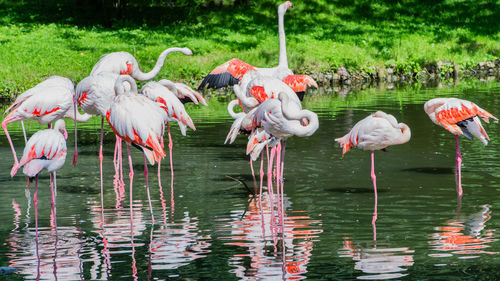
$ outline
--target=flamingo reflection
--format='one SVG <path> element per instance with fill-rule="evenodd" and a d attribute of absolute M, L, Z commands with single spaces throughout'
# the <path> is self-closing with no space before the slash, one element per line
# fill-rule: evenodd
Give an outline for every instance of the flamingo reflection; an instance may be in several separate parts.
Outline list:
<path fill-rule="evenodd" d="M 97 250 L 92 247 L 84 247 L 86 242 L 83 238 L 81 227 L 71 226 L 65 227 L 58 227 L 56 236 L 56 229 L 51 227 L 39 227 L 38 235 L 38 239 L 35 239 L 36 234 L 34 228 L 18 229 L 14 230 L 6 240 L 8 251 L 6 255 L 9 259 L 9 266 L 19 268 L 19 274 L 23 275 L 25 279 L 48 280 L 78 280 L 82 279 L 83 273 L 83 263 L 91 268 L 90 273 L 87 278 L 94 280 L 106 280 L 106 276 L 100 275 L 98 269 L 100 266 Z"/>
<path fill-rule="evenodd" d="M 151 269 L 156 270 L 175 269 L 188 264 L 196 259 L 203 258 L 210 252 L 209 248 L 211 245 L 209 241 L 211 239 L 210 235 L 204 236 L 200 233 L 197 217 L 189 217 L 189 212 L 184 212 L 184 217 L 181 221 L 169 223 L 152 234 L 151 239 L 150 251 L 151 257 Z"/>
<path fill-rule="evenodd" d="M 443 225 L 435 228 L 437 232 L 431 235 L 431 240 L 429 243 L 433 246 L 433 250 L 443 252 L 428 254 L 432 257 L 444 257 L 456 254 L 460 255 L 460 258 L 477 258 L 476 254 L 496 254 L 499 253 L 484 250 L 490 247 L 489 243 L 497 241 L 494 237 L 496 229 L 486 229 L 486 223 L 491 219 L 491 214 L 490 205 L 482 205 L 480 211 L 467 216 L 462 214 L 458 211 L 457 215 L 454 219 L 450 220 Z"/>
<path fill-rule="evenodd" d="M 413 256 L 414 250 L 410 250 L 408 247 L 390 248 L 389 245 L 385 246 L 380 244 L 376 247 L 363 247 L 355 244 L 350 237 L 344 237 L 343 246 L 338 253 L 340 257 L 352 258 L 355 262 L 355 269 L 367 274 L 358 276 L 357 279 L 366 280 L 380 280 L 398 278 L 406 276 L 407 267 L 414 265 Z"/>
<path fill-rule="evenodd" d="M 322 221 L 312 219 L 302 211 L 288 211 L 289 215 L 285 219 L 280 243 L 277 243 L 276 231 L 272 222 L 273 218 L 270 206 L 273 206 L 268 199 L 268 193 L 263 192 L 261 198 L 251 199 L 247 210 L 236 210 L 231 213 L 228 223 L 223 225 L 220 230 L 228 234 L 220 239 L 227 240 L 224 245 L 232 245 L 247 249 L 245 253 L 239 253 L 230 258 L 230 265 L 234 268 L 231 272 L 242 280 L 252 280 L 256 278 L 292 280 L 299 280 L 304 279 L 310 259 L 314 241 L 322 231 Z M 227 219 L 219 219 L 225 223 Z"/>

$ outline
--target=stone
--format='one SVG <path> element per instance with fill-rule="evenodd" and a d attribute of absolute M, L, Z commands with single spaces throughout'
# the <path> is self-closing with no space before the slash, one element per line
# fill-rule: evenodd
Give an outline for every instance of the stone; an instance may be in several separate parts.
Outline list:
<path fill-rule="evenodd" d="M 350 74 L 344 66 L 340 66 L 337 70 L 337 74 L 340 76 L 340 80 L 346 80 L 350 79 L 351 75 Z"/>
<path fill-rule="evenodd" d="M 340 75 L 338 73 L 334 73 L 333 76 L 333 80 L 335 81 L 339 81 L 340 79 Z"/>

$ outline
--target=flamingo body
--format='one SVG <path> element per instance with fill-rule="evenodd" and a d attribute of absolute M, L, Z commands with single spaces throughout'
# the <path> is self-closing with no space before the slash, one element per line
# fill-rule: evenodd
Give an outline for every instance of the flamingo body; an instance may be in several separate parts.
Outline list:
<path fill-rule="evenodd" d="M 65 128 L 64 120 L 58 120 L 53 129 L 47 129 L 36 132 L 28 141 L 24 150 L 23 155 L 18 165 L 15 165 L 12 170 L 11 175 L 13 176 L 21 166 L 24 166 L 23 173 L 27 176 L 31 178 L 35 177 L 41 170 L 46 169 L 51 173 L 59 169 L 64 165 L 67 153 L 66 143 L 67 135 Z"/>
<path fill-rule="evenodd" d="M 481 108 L 474 103 L 469 101 L 455 98 L 436 98 L 428 101 L 424 104 L 424 109 L 434 123 L 441 126 L 450 132 L 455 135 L 462 135 L 470 139 L 474 136 L 481 140 L 485 146 L 487 145 L 489 138 L 479 119 L 480 118 L 489 124 L 489 118 L 493 118 L 494 120 L 498 120 L 497 118 L 487 111 Z"/>
<path fill-rule="evenodd" d="M 95 115 L 105 116 L 107 111 L 109 108 L 115 97 L 115 93 L 114 86 L 119 74 L 108 72 L 102 72 L 85 78 L 76 86 L 76 99 L 80 107 L 87 113 Z"/>
<path fill-rule="evenodd" d="M 411 132 L 408 126 L 403 123 L 398 123 L 394 116 L 381 111 L 377 111 L 355 124 L 355 125 L 350 132 L 341 138 L 334 139 L 339 143 L 343 149 L 343 155 L 349 151 L 353 147 L 357 147 L 364 150 L 381 150 L 391 145 L 400 144 L 408 142 L 411 136 Z"/>
<path fill-rule="evenodd" d="M 165 153 L 159 142 L 160 137 L 163 135 L 165 127 L 164 125 L 168 118 L 166 112 L 154 102 L 143 95 L 138 95 L 135 82 L 133 82 L 131 93 L 122 94 L 123 91 L 117 90 L 117 95 L 106 114 L 106 118 L 114 133 L 124 140 L 143 150 L 148 160 L 152 165 L 161 158 L 165 157 Z M 122 76 L 116 81 L 115 86 L 123 83 L 123 77 L 127 77 L 130 84 L 134 80 L 129 76 Z"/>
<path fill-rule="evenodd" d="M 140 91 L 149 99 L 158 103 L 162 109 L 164 109 L 167 115 L 167 121 L 174 121 L 178 123 L 181 130 L 182 135 L 186 136 L 186 128 L 188 125 L 191 129 L 196 130 L 191 118 L 187 113 L 181 101 L 171 91 L 161 84 L 157 82 L 152 81 L 147 83 Z"/>

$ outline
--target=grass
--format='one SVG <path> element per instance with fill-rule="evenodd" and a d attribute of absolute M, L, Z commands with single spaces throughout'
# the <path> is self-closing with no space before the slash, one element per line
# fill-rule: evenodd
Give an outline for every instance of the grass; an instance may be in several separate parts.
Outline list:
<path fill-rule="evenodd" d="M 175 10 L 183 14 L 170 21 L 167 7 L 158 7 L 158 11 L 143 8 L 144 15 L 132 10 L 139 7 L 130 6 L 125 12 L 125 19 L 129 14 L 131 19 L 116 21 L 110 28 L 90 22 L 80 23 L 67 9 L 55 14 L 35 13 L 35 9 L 28 9 L 29 0 L 22 6 L 0 1 L 0 69 L 0 93 L 5 96 L 15 96 L 51 75 L 65 76 L 77 82 L 89 74 L 92 67 L 103 54 L 116 51 L 128 51 L 136 57 L 145 72 L 152 68 L 160 52 L 167 47 L 186 46 L 193 50 L 194 56 L 188 57 L 177 54 L 169 56 L 159 77 L 183 81 L 196 87 L 203 77 L 216 66 L 232 58 L 236 57 L 256 66 L 275 66 L 278 60 L 278 47 L 276 1 L 253 1 L 235 6 L 224 6 L 211 9 Z M 500 24 L 495 15 L 500 14 L 500 4 L 494 2 L 465 0 L 417 1 L 358 1 L 354 4 L 346 0 L 315 0 L 304 2 L 295 2 L 285 16 L 288 56 L 290 67 L 297 72 L 313 73 L 334 70 L 343 65 L 352 70 L 374 71 L 375 67 L 394 65 L 399 72 L 415 72 L 439 60 L 449 60 L 463 67 L 470 67 L 481 61 L 492 60 L 500 57 Z M 165 9 L 165 15 L 153 20 L 147 15 L 160 12 Z"/>

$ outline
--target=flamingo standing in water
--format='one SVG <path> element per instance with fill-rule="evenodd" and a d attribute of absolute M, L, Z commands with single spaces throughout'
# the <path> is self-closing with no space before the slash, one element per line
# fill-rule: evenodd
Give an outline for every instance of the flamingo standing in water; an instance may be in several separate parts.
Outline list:
<path fill-rule="evenodd" d="M 288 66 L 286 47 L 286 40 L 284 28 L 284 16 L 288 8 L 293 6 L 290 1 L 287 1 L 278 6 L 279 51 L 279 62 L 278 66 L 271 68 L 257 68 L 238 59 L 234 58 L 227 62 L 218 66 L 205 77 L 201 83 L 198 89 L 202 89 L 206 87 L 211 88 L 219 88 L 234 85 L 240 83 L 248 73 L 255 71 L 264 76 L 271 76 L 283 81 L 288 85 L 302 98 L 305 91 L 308 86 L 318 87 L 316 83 L 309 75 L 294 75 Z"/>
<path fill-rule="evenodd" d="M 161 53 L 153 69 L 147 73 L 142 72 L 140 69 L 137 61 L 133 55 L 127 52 L 116 52 L 103 55 L 100 59 L 94 66 L 90 74 L 93 75 L 104 72 L 107 72 L 124 75 L 129 75 L 138 80 L 145 81 L 153 79 L 160 71 L 163 66 L 165 60 L 168 55 L 173 52 L 180 52 L 191 57 L 192 51 L 188 48 L 181 48 L 173 47 L 165 50 Z"/>
<path fill-rule="evenodd" d="M 152 218 L 152 222 L 154 225 L 154 218 L 150 196 L 148 178 L 147 159 L 151 165 L 165 157 L 165 153 L 160 143 L 160 139 L 164 132 L 165 127 L 164 124 L 168 121 L 168 117 L 164 109 L 163 109 L 145 96 L 137 94 L 137 86 L 134 79 L 127 75 L 122 75 L 116 80 L 115 87 L 116 96 L 106 114 L 106 118 L 114 133 L 127 142 L 127 147 L 130 171 L 130 208 L 132 216 L 132 194 L 133 170 L 132 161 L 130 151 L 130 144 L 142 151 L 144 155 L 144 160 L 146 185 L 150 211 Z M 124 81 L 130 85 L 130 90 L 124 87 Z"/>
<path fill-rule="evenodd" d="M 375 222 L 377 218 L 377 199 L 376 176 L 374 170 L 374 150 L 382 150 L 391 145 L 403 144 L 409 141 L 411 136 L 410 128 L 405 123 L 398 123 L 394 116 L 381 111 L 377 111 L 355 124 L 355 126 L 343 137 L 335 139 L 343 149 L 343 155 L 349 151 L 353 147 L 357 147 L 364 150 L 371 150 L 371 177 L 373 182 L 375 198 L 375 204 L 372 222 L 374 229 L 374 239 L 376 239 Z"/>
<path fill-rule="evenodd" d="M 68 135 L 65 128 L 65 124 L 64 120 L 57 120 L 53 128 L 54 129 L 47 129 L 36 132 L 28 141 L 24 150 L 23 156 L 18 165 L 13 168 L 12 175 L 16 174 L 18 169 L 23 166 L 23 173 L 31 179 L 35 178 L 35 190 L 34 197 L 36 234 L 38 238 L 38 214 L 37 210 L 38 202 L 37 197 L 38 179 L 38 175 L 43 169 L 47 169 L 50 174 L 51 196 L 51 203 L 53 211 L 55 207 L 54 188 L 54 181 L 55 171 L 59 169 L 64 165 L 67 153 L 66 140 Z"/>
<path fill-rule="evenodd" d="M 68 78 L 57 76 L 53 76 L 33 87 L 16 98 L 15 102 L 6 109 L 5 114 L 9 113 L 2 122 L 2 127 L 8 139 L 14 158 L 14 165 L 10 175 L 13 176 L 14 167 L 17 170 L 19 164 L 13 144 L 7 129 L 7 124 L 12 122 L 25 120 L 29 119 L 36 120 L 43 125 L 48 124 L 50 129 L 50 124 L 54 121 L 61 118 L 70 118 L 75 120 L 75 146 L 74 159 L 73 163 L 76 164 L 77 151 L 76 128 L 76 122 L 87 122 L 92 116 L 88 114 L 81 115 L 76 109 L 74 101 L 75 92 L 73 83 Z"/>
<path fill-rule="evenodd" d="M 424 104 L 424 109 L 434 123 L 441 126 L 450 132 L 455 135 L 456 149 L 456 160 L 455 175 L 457 183 L 457 192 L 459 197 L 462 197 L 463 193 L 461 182 L 461 165 L 462 159 L 458 136 L 461 135 L 472 140 L 474 136 L 483 142 L 484 146 L 488 144 L 489 137 L 481 124 L 479 117 L 483 119 L 487 123 L 489 123 L 489 118 L 496 120 L 498 119 L 472 102 L 465 100 L 454 98 L 436 98 L 428 101 Z"/>
<path fill-rule="evenodd" d="M 190 92 L 196 92 L 185 86 L 187 89 L 180 85 L 181 90 L 177 90 L 176 84 L 164 79 L 159 82 L 150 81 L 141 90 L 142 94 L 151 100 L 156 102 L 167 114 L 167 126 L 169 142 L 169 149 L 171 173 L 171 180 L 173 184 L 173 173 L 172 148 L 173 144 L 170 131 L 169 121 L 174 121 L 178 123 L 182 134 L 184 137 L 186 134 L 186 130 L 187 126 L 196 131 L 196 129 L 192 120 L 186 111 L 183 104 L 179 98 L 174 92 L 179 92 L 184 96 L 182 91 L 186 90 L 187 94 L 185 94 L 194 102 L 198 103 L 198 100 L 206 103 L 201 95 L 195 95 Z M 161 186 L 160 169 L 160 160 L 158 163 L 158 180 Z M 162 147 L 163 145 L 163 137 L 162 139 Z"/>

